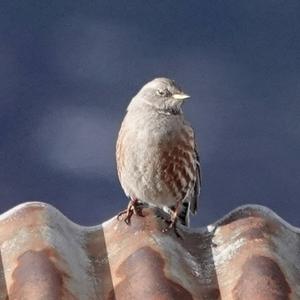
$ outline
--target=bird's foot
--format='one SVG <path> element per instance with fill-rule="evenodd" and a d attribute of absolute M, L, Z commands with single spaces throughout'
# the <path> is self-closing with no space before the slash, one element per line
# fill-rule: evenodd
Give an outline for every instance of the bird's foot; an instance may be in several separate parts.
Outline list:
<path fill-rule="evenodd" d="M 126 214 L 124 221 L 127 225 L 129 225 L 131 221 L 131 218 L 134 214 L 139 216 L 144 217 L 143 213 L 142 212 L 142 203 L 141 203 L 136 199 L 131 199 L 129 203 L 127 209 L 124 210 L 119 213 L 117 217 L 117 220 L 120 220 L 121 216 L 125 214 Z"/>
<path fill-rule="evenodd" d="M 119 221 L 120 220 L 122 216 L 126 214 L 125 219 L 124 217 L 124 222 L 127 224 L 131 223 L 130 222 L 130 220 L 133 214 L 133 211 L 132 210 L 127 208 L 128 209 L 123 210 L 120 212 L 119 213 L 117 216 L 117 220 Z"/>
<path fill-rule="evenodd" d="M 177 219 L 175 218 L 173 218 L 169 221 L 166 220 L 166 222 L 168 225 L 166 228 L 162 229 L 163 234 L 164 233 L 168 232 L 173 229 L 175 234 L 178 238 L 183 239 L 183 237 L 178 230 L 177 225 Z"/>
<path fill-rule="evenodd" d="M 172 211 L 171 218 L 170 220 L 166 220 L 166 223 L 169 224 L 168 227 L 165 228 L 161 231 L 163 232 L 167 232 L 172 229 L 174 229 L 174 231 L 177 237 L 183 239 L 182 235 L 179 232 L 177 227 L 177 223 L 179 208 L 179 202 L 177 202 L 176 206 L 170 211 Z"/>

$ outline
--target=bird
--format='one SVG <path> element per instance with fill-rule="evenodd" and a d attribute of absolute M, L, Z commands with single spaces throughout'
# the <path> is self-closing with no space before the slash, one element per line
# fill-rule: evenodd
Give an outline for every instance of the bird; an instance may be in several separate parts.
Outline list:
<path fill-rule="evenodd" d="M 129 104 L 118 134 L 116 145 L 116 157 L 117 171 L 120 183 L 126 195 L 130 199 L 127 209 L 119 213 L 118 219 L 126 213 L 125 221 L 128 225 L 133 214 L 142 215 L 140 205 L 146 205 L 159 208 L 167 212 L 170 216 L 168 229 L 176 226 L 178 220 L 182 225 L 189 226 L 189 215 L 197 213 L 197 202 L 200 192 L 202 180 L 202 174 L 195 139 L 194 131 L 190 124 L 185 120 L 182 108 L 182 104 L 190 97 L 173 80 L 161 76 L 145 84 L 132 99 Z"/>

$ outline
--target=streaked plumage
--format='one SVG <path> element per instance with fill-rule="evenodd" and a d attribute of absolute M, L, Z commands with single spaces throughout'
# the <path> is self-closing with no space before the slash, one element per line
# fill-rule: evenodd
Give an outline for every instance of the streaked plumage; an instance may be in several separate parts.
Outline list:
<path fill-rule="evenodd" d="M 167 208 L 177 214 L 183 224 L 188 224 L 189 212 L 195 213 L 197 209 L 197 200 L 200 190 L 201 181 L 199 160 L 196 149 L 194 133 L 190 125 L 185 121 L 181 108 L 182 103 L 187 96 L 181 90 L 172 80 L 165 78 L 158 78 L 146 84 L 132 100 L 129 105 L 119 133 L 116 148 L 116 155 L 118 174 L 123 190 L 128 197 L 162 208 Z"/>

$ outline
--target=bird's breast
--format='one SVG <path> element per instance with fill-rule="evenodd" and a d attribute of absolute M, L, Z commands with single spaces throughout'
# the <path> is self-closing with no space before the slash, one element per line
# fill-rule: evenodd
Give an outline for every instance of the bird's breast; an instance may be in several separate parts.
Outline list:
<path fill-rule="evenodd" d="M 166 119 L 144 119 L 143 122 L 136 121 L 136 126 L 128 128 L 125 122 L 121 128 L 117 145 L 117 157 L 119 176 L 126 188 L 136 195 L 149 202 L 153 201 L 153 199 L 159 199 L 160 202 L 162 198 L 171 202 L 183 199 L 187 191 L 195 180 L 196 168 L 194 149 L 193 137 L 182 122 Z"/>

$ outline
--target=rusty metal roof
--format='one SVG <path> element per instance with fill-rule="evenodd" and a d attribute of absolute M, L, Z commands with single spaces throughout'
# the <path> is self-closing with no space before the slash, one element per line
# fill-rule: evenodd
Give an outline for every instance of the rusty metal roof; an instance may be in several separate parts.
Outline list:
<path fill-rule="evenodd" d="M 199 229 L 181 229 L 183 239 L 177 238 L 174 232 L 162 233 L 161 231 L 165 224 L 151 209 L 145 209 L 146 218 L 134 216 L 130 227 L 114 218 L 101 225 L 92 227 L 84 227 L 73 223 L 52 206 L 37 201 L 20 205 L 0 216 L 0 241 L 1 245 L 0 268 L 0 299 L 56 300 L 61 299 L 122 299 L 126 300 L 147 299 L 196 299 L 261 300 L 300 299 L 300 231 L 284 221 L 268 209 L 260 206 L 245 206 L 237 209 L 215 224 Z"/>

